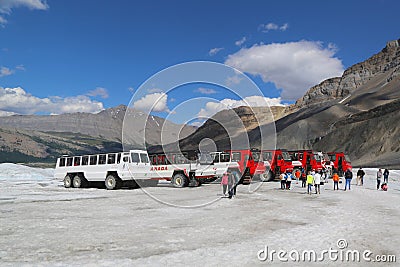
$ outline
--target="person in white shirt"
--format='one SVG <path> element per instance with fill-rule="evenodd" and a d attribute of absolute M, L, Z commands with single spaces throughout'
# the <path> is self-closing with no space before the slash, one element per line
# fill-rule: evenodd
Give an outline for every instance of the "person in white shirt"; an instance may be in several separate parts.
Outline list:
<path fill-rule="evenodd" d="M 320 194 L 320 190 L 321 176 L 322 171 L 320 172 L 316 172 L 314 175 L 314 180 L 315 190 L 316 194 Z"/>

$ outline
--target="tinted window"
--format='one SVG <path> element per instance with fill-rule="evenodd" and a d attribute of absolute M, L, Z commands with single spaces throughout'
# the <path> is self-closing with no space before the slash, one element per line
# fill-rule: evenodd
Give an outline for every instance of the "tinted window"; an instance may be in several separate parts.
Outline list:
<path fill-rule="evenodd" d="M 213 159 L 214 164 L 215 163 L 219 163 L 220 161 L 220 156 L 219 158 L 220 154 L 218 153 L 214 153 L 216 154 L 211 154 Z"/>
<path fill-rule="evenodd" d="M 99 155 L 98 165 L 99 164 L 106 164 L 106 155 Z"/>
<path fill-rule="evenodd" d="M 95 155 L 91 156 L 90 157 L 90 165 L 96 165 L 97 163 L 97 156 Z"/>
<path fill-rule="evenodd" d="M 230 160 L 230 154 L 228 153 L 224 153 L 220 155 L 220 159 L 222 159 L 219 161 L 224 162 L 229 162 Z"/>
<path fill-rule="evenodd" d="M 235 162 L 239 162 L 241 159 L 241 153 L 239 152 L 233 152 L 232 155 L 232 161 Z"/>
<path fill-rule="evenodd" d="M 89 157 L 87 156 L 83 156 L 82 159 L 82 165 L 88 165 L 88 163 Z"/>
<path fill-rule="evenodd" d="M 65 158 L 60 158 L 59 165 L 59 167 L 61 167 L 65 166 L 66 160 Z"/>
<path fill-rule="evenodd" d="M 115 154 L 108 154 L 107 164 L 115 164 L 115 160 L 116 160 Z"/>
<path fill-rule="evenodd" d="M 137 153 L 131 153 L 132 162 L 135 163 L 139 163 L 140 162 L 139 158 L 139 154 Z"/>
<path fill-rule="evenodd" d="M 73 158 L 71 157 L 72 158 L 67 158 L 67 166 L 72 166 Z"/>
<path fill-rule="evenodd" d="M 81 158 L 79 157 L 75 157 L 74 160 L 74 166 L 80 166 L 80 164 Z"/>
<path fill-rule="evenodd" d="M 149 163 L 148 157 L 147 154 L 141 153 L 140 156 L 141 162 L 144 163 Z"/>

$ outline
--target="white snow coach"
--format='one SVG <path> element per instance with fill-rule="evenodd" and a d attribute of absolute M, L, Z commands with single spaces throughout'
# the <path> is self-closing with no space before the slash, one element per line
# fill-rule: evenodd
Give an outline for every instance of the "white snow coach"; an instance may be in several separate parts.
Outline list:
<path fill-rule="evenodd" d="M 66 188 L 73 187 L 78 188 L 87 186 L 91 182 L 104 182 L 107 189 L 116 189 L 125 186 L 134 188 L 138 186 L 138 181 L 149 181 L 153 178 L 150 174 L 151 167 L 147 152 L 143 150 L 131 150 L 128 152 L 122 152 L 91 155 L 75 156 L 64 156 L 57 159 L 54 177 L 57 179 L 63 179 L 64 185 Z"/>

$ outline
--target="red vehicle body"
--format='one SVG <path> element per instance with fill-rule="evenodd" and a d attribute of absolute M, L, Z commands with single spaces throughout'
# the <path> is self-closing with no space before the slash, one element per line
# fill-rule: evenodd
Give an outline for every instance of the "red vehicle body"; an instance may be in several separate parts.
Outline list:
<path fill-rule="evenodd" d="M 228 150 L 224 152 L 227 152 L 231 154 L 231 161 L 233 162 L 237 162 L 239 165 L 239 169 L 241 173 L 240 175 L 241 177 L 239 181 L 239 183 L 245 184 L 249 184 L 254 176 L 256 175 L 260 175 L 266 172 L 265 167 L 265 166 L 263 162 L 259 162 L 254 160 L 253 151 L 251 150 Z"/>
<path fill-rule="evenodd" d="M 289 172 L 293 172 L 293 167 L 292 160 L 290 156 L 286 150 L 278 149 L 276 150 L 265 150 L 261 151 L 260 160 L 261 158 L 264 162 L 268 162 L 268 164 L 266 163 L 263 165 L 269 165 L 269 170 L 266 170 L 266 171 L 261 179 L 264 181 L 268 181 L 276 179 L 279 179 L 280 174 L 289 171 Z"/>
<path fill-rule="evenodd" d="M 343 176 L 344 172 L 348 169 L 352 170 L 352 167 L 351 162 L 348 156 L 342 152 L 329 152 L 327 153 L 330 160 L 333 164 L 333 172 L 338 172 L 339 177 L 340 176 Z"/>
<path fill-rule="evenodd" d="M 324 159 L 318 153 L 311 150 L 299 150 L 295 151 L 289 151 L 290 157 L 291 155 L 292 160 L 300 161 L 302 164 L 303 168 L 306 172 L 311 171 L 313 170 L 318 171 L 324 170 L 324 166 L 323 163 Z"/>

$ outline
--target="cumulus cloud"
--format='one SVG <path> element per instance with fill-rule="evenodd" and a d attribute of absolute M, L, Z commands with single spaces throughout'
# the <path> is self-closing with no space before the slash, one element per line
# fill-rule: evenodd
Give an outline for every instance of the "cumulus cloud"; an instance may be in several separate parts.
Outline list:
<path fill-rule="evenodd" d="M 203 88 L 201 87 L 196 90 L 194 91 L 197 92 L 198 92 L 202 94 L 208 95 L 212 94 L 216 94 L 217 92 L 216 90 L 209 88 Z"/>
<path fill-rule="evenodd" d="M 288 23 L 282 24 L 284 25 L 280 25 L 270 22 L 272 23 L 264 24 L 260 24 L 258 28 L 261 31 L 266 33 L 270 31 L 286 31 L 288 29 L 289 25 Z"/>
<path fill-rule="evenodd" d="M 241 46 L 244 42 L 245 43 L 247 39 L 246 37 L 242 37 L 241 39 L 235 42 L 236 47 L 237 46 Z"/>
<path fill-rule="evenodd" d="M 225 48 L 219 47 L 221 48 L 213 48 L 209 50 L 209 55 L 212 56 L 216 55 L 217 53 L 224 49 Z"/>
<path fill-rule="evenodd" d="M 8 76 L 14 74 L 15 71 L 9 68 L 3 66 L 1 67 L 0 68 L 0 77 Z"/>
<path fill-rule="evenodd" d="M 212 116 L 222 110 L 226 109 L 230 109 L 242 106 L 258 107 L 281 106 L 285 106 L 281 102 L 281 98 L 271 98 L 260 96 L 250 96 L 243 99 L 244 100 L 224 99 L 218 102 L 210 102 L 206 103 L 205 108 L 202 108 L 198 114 L 198 118 L 208 118 Z"/>
<path fill-rule="evenodd" d="M 105 99 L 109 97 L 107 89 L 106 89 L 102 87 L 99 87 L 95 88 L 95 89 L 88 92 L 87 95 L 90 96 L 94 97 L 99 96 L 104 99 Z"/>
<path fill-rule="evenodd" d="M 152 94 L 148 94 L 143 97 L 135 102 L 134 101 L 133 108 L 135 109 L 147 111 L 162 112 L 170 112 L 167 105 L 168 99 L 168 98 L 167 94 L 163 93 L 154 93 Z"/>
<path fill-rule="evenodd" d="M 295 100 L 302 96 L 309 88 L 328 78 L 341 76 L 344 70 L 344 66 L 340 60 L 334 56 L 337 50 L 331 45 L 325 49 L 321 42 L 303 41 L 297 42 L 279 43 L 255 45 L 249 48 L 243 48 L 234 54 L 229 55 L 225 63 L 242 71 L 254 75 L 259 75 L 264 82 L 273 82 L 277 88 L 282 89 L 281 97 L 286 100 Z"/>
<path fill-rule="evenodd" d="M 57 114 L 79 112 L 97 113 L 104 109 L 102 102 L 93 101 L 88 96 L 76 96 L 63 98 L 59 97 L 39 98 L 28 93 L 20 87 L 12 88 L 4 88 L 0 87 L 0 109 L 3 113 L 5 112 L 17 114 L 35 114 L 39 113 L 50 114 Z"/>
<path fill-rule="evenodd" d="M 0 3 L 0 14 L 10 15 L 12 13 L 12 9 L 20 7 L 25 7 L 30 9 L 31 10 L 45 10 L 49 8 L 45 0 L 1 0 Z M 4 17 L 4 15 L 0 15 L 0 25 L 4 26 L 7 22 L 7 21 Z"/>

